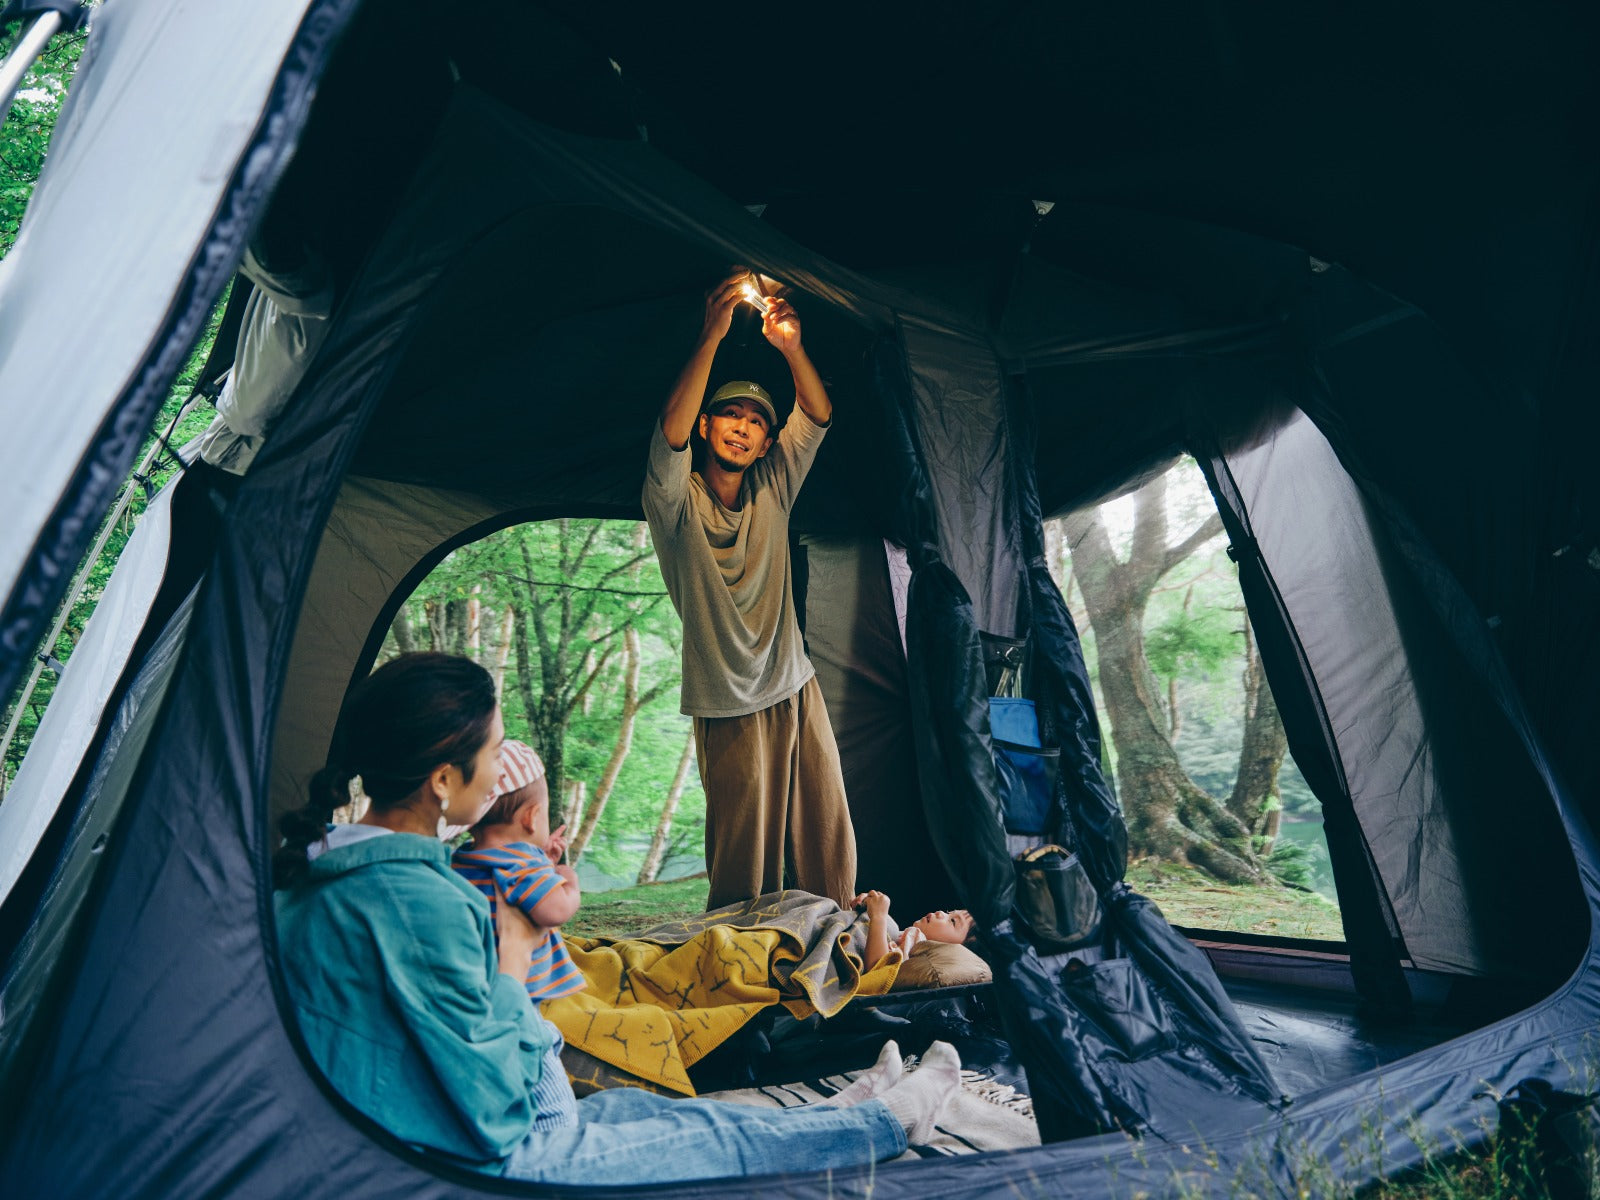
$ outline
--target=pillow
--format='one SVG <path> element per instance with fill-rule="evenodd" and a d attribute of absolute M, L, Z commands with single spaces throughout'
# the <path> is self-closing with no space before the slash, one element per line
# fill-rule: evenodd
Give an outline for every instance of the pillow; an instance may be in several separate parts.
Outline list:
<path fill-rule="evenodd" d="M 960 986 L 991 982 L 992 978 L 990 966 L 976 953 L 962 945 L 925 941 L 918 944 L 901 966 L 892 987 L 894 991 Z"/>

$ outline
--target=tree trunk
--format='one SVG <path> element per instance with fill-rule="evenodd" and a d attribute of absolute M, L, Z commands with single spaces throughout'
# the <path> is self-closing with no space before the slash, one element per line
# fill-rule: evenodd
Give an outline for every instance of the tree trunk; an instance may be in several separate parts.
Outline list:
<path fill-rule="evenodd" d="M 659 873 L 664 858 L 675 813 L 685 788 L 690 766 L 694 758 L 694 740 L 692 726 L 684 746 L 673 780 L 663 804 L 660 817 L 637 879 L 638 885 L 653 882 Z"/>
<path fill-rule="evenodd" d="M 505 674 L 512 648 L 515 608 L 509 605 L 502 611 L 499 623 L 499 635 L 496 643 L 492 671 L 497 696 L 503 695 Z"/>
<path fill-rule="evenodd" d="M 1168 720 L 1161 703 L 1161 688 L 1144 651 L 1143 624 L 1149 597 L 1162 576 L 1208 538 L 1209 520 L 1172 549 L 1167 547 L 1164 475 L 1135 493 L 1135 528 L 1128 563 L 1119 562 L 1098 512 L 1092 510 L 1065 518 L 1073 550 L 1073 572 L 1096 636 L 1100 685 L 1117 753 L 1117 782 L 1126 807 L 1130 847 L 1135 853 L 1196 866 L 1224 882 L 1260 883 L 1267 875 L 1252 851 L 1249 829 L 1187 776 L 1168 737 Z"/>
<path fill-rule="evenodd" d="M 566 786 L 566 812 L 565 823 L 575 825 L 581 822 L 585 807 L 585 798 L 586 784 L 581 780 L 573 780 Z M 553 817 L 551 821 L 552 826 L 558 824 Z"/>
<path fill-rule="evenodd" d="M 396 613 L 392 627 L 397 649 L 402 654 L 414 652 L 416 648 L 415 634 L 406 608 L 403 604 Z"/>
<path fill-rule="evenodd" d="M 444 652 L 447 641 L 445 606 L 435 601 L 425 601 L 424 609 L 429 629 L 429 650 L 435 652 Z"/>
<path fill-rule="evenodd" d="M 472 593 L 466 598 L 464 653 L 476 661 L 481 662 L 482 641 L 481 636 L 482 610 L 481 584 L 473 586 Z"/>
<path fill-rule="evenodd" d="M 544 764 L 550 801 L 550 825 L 554 827 L 573 819 L 566 803 L 564 756 L 566 713 L 559 696 L 548 690 L 535 692 L 536 673 L 530 641 L 528 612 L 520 605 L 512 604 L 512 643 L 517 666 L 517 684 L 528 726 L 530 742 Z"/>
<path fill-rule="evenodd" d="M 451 599 L 445 603 L 445 636 L 446 652 L 459 656 L 466 656 L 468 652 L 469 634 L 469 610 L 470 602 L 466 599 Z"/>
<path fill-rule="evenodd" d="M 1258 854 L 1264 857 L 1269 853 L 1278 833 L 1281 819 L 1281 793 L 1277 779 L 1287 750 L 1287 737 L 1253 640 L 1252 630 L 1246 618 L 1245 631 L 1246 665 L 1243 674 L 1245 697 L 1245 721 L 1238 768 L 1234 787 L 1228 802 L 1228 809 L 1251 830 Z"/>
<path fill-rule="evenodd" d="M 1065 586 L 1063 578 L 1064 538 L 1062 523 L 1059 518 L 1043 521 L 1044 545 L 1046 566 L 1052 578 L 1064 592 Z"/>
<path fill-rule="evenodd" d="M 567 860 L 569 864 L 576 864 L 593 835 L 604 812 L 620 771 L 629 754 L 637 715 L 640 707 L 638 687 L 641 664 L 640 639 L 636 630 L 630 625 L 624 631 L 624 696 L 614 748 L 597 784 L 578 832 L 569 845 Z"/>
<path fill-rule="evenodd" d="M 1179 675 L 1175 672 L 1167 680 L 1168 738 L 1175 746 L 1182 728 L 1182 716 L 1177 684 Z M 1190 614 L 1194 590 L 1192 582 L 1186 590 L 1182 606 L 1182 614 L 1186 619 Z"/>
<path fill-rule="evenodd" d="M 585 654 L 583 666 L 585 677 L 593 675 L 597 662 L 595 651 L 591 650 Z M 586 717 L 591 715 L 594 696 L 594 692 L 592 688 L 584 693 L 580 709 L 581 714 Z"/>

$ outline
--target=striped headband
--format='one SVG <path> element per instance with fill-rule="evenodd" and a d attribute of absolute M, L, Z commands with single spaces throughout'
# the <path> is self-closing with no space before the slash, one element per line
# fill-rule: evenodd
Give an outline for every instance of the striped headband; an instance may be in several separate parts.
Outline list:
<path fill-rule="evenodd" d="M 501 772 L 496 787 L 496 798 L 516 791 L 545 776 L 545 768 L 537 753 L 529 746 L 521 741 L 507 740 L 501 746 Z"/>

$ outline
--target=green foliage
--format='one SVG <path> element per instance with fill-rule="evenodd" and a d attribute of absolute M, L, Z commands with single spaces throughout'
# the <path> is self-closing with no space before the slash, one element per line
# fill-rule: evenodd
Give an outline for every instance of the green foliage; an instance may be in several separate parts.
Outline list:
<path fill-rule="evenodd" d="M 1267 864 L 1273 876 L 1286 885 L 1307 890 L 1314 890 L 1315 864 L 1313 860 L 1313 848 L 1303 843 L 1279 839 L 1271 848 Z"/>
<path fill-rule="evenodd" d="M 1337 906 L 1319 894 L 1272 884 L 1223 884 L 1193 867 L 1146 858 L 1130 862 L 1126 879 L 1139 892 L 1157 904 L 1170 923 L 1187 928 L 1230 931 L 1325 941 L 1343 941 L 1343 926 Z"/>
<path fill-rule="evenodd" d="M 577 915 L 563 927 L 564 936 L 589 937 L 639 932 L 669 921 L 684 919 L 704 912 L 710 884 L 703 873 L 694 877 L 630 887 L 604 893 L 602 898 L 586 897 Z"/>
<path fill-rule="evenodd" d="M 1146 655 L 1154 672 L 1163 678 L 1173 678 L 1181 674 L 1190 679 L 1197 677 L 1210 679 L 1225 664 L 1239 658 L 1241 617 L 1231 610 L 1207 607 L 1199 609 L 1180 608 L 1145 634 Z"/>
<path fill-rule="evenodd" d="M 0 131 L 0 257 L 4 256 L 16 241 L 22 218 L 40 174 L 61 107 L 80 58 L 87 33 L 82 31 L 68 36 L 56 36 L 24 76 L 15 101 Z M 0 61 L 7 57 L 27 25 L 19 21 L 0 35 Z"/>
<path fill-rule="evenodd" d="M 502 704 L 509 736 L 532 742 L 549 758 L 541 712 L 529 712 L 553 694 L 581 696 L 560 732 L 564 781 L 584 783 L 591 798 L 616 747 L 625 696 L 621 631 L 630 625 L 640 634 L 640 696 L 654 695 L 637 713 L 630 748 L 596 831 L 579 863 L 590 890 L 636 878 L 690 731 L 690 719 L 678 712 L 681 625 L 668 600 L 658 564 L 638 522 L 561 519 L 506 528 L 449 554 L 403 604 L 385 648 L 396 654 L 408 640 L 416 648 L 465 653 L 491 668 L 504 661 Z M 703 868 L 704 794 L 692 769 L 673 822 L 662 878 Z M 506 614 L 520 611 L 528 633 L 526 670 L 506 638 Z M 477 609 L 475 641 L 461 616 L 470 604 Z"/>

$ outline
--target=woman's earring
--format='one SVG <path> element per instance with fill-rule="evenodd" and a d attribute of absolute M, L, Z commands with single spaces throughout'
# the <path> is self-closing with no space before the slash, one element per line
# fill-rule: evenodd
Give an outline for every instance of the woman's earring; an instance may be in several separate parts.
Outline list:
<path fill-rule="evenodd" d="M 441 797 L 440 804 L 440 810 L 441 814 L 446 813 L 449 808 L 449 796 Z"/>

